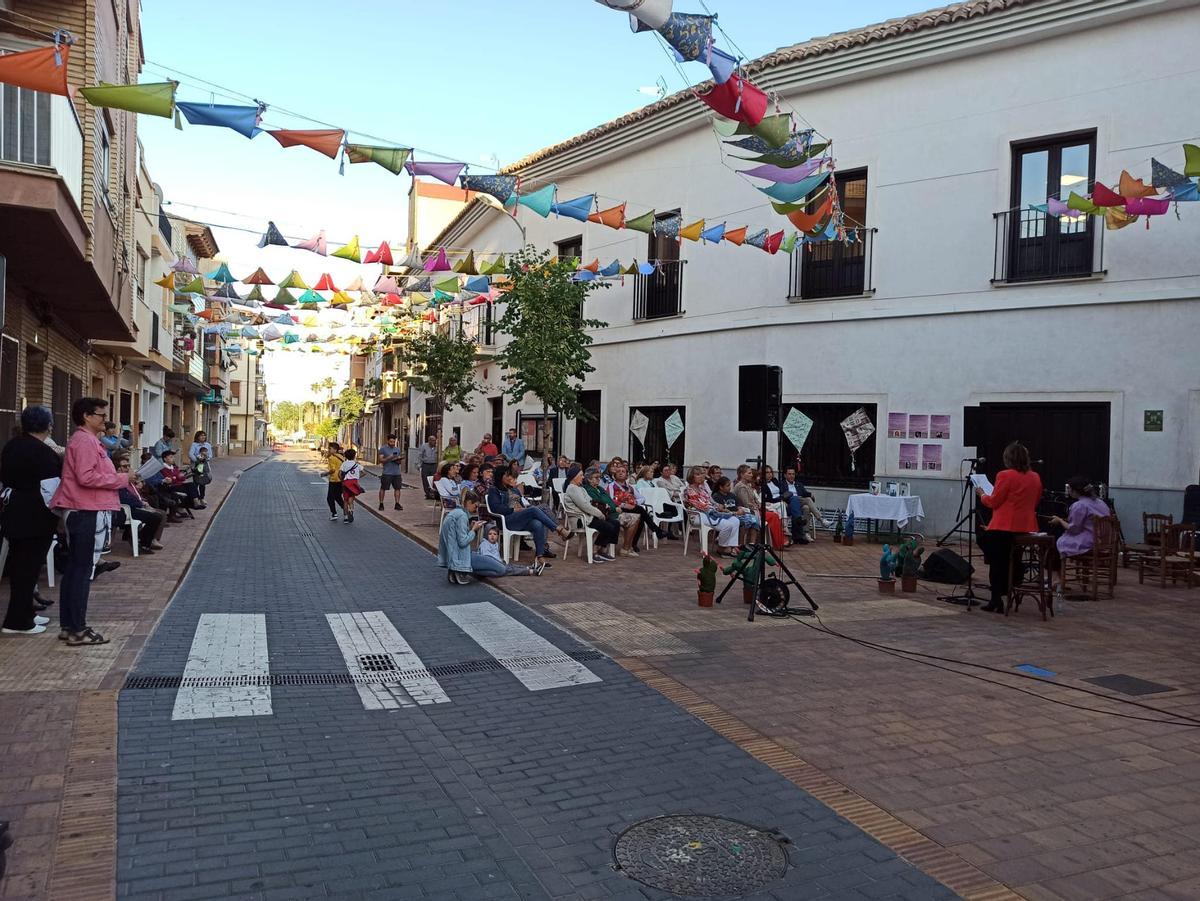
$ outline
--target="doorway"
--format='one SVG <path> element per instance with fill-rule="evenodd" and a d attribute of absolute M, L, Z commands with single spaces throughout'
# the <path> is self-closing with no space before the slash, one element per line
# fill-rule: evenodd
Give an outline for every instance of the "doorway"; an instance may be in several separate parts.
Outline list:
<path fill-rule="evenodd" d="M 992 480 L 1003 466 L 1002 457 L 1004 449 L 1011 441 L 1019 440 L 1027 447 L 1046 490 L 1061 492 L 1067 479 L 1080 473 L 1097 485 L 1109 482 L 1110 404 L 1106 402 L 1015 402 L 1011 403 L 980 403 L 982 430 L 978 452 L 987 458 L 984 469 Z"/>
<path fill-rule="evenodd" d="M 600 458 L 601 396 L 601 390 L 585 390 L 578 393 L 579 402 L 587 414 L 587 418 L 582 417 L 575 420 L 575 459 L 585 467 L 589 462 Z"/>
<path fill-rule="evenodd" d="M 494 443 L 499 447 L 503 439 L 504 434 L 503 419 L 503 397 L 488 398 L 489 410 L 489 415 L 491 424 L 490 429 Z"/>

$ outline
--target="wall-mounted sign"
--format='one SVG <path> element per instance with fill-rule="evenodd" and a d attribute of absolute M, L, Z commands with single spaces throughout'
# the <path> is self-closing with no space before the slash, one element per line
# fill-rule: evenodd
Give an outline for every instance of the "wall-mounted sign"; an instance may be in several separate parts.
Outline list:
<path fill-rule="evenodd" d="M 1164 421 L 1164 410 L 1144 410 L 1144 432 L 1162 432 Z"/>

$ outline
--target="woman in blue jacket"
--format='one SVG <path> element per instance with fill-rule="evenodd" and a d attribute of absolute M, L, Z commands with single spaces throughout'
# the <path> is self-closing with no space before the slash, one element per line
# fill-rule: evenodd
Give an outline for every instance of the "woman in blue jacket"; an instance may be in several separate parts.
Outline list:
<path fill-rule="evenodd" d="M 448 570 L 448 581 L 452 584 L 466 585 L 470 583 L 471 563 L 471 547 L 479 530 L 485 526 L 484 521 L 475 518 L 479 504 L 479 497 L 472 491 L 464 491 L 460 498 L 460 506 L 447 512 L 440 527 L 437 559 L 438 565 Z"/>

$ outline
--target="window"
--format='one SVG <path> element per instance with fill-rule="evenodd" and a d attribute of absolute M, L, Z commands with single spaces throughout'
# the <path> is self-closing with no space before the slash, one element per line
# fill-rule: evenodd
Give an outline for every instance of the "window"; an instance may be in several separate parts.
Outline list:
<path fill-rule="evenodd" d="M 679 240 L 665 235 L 651 234 L 648 241 L 647 261 L 655 265 L 655 270 L 651 275 L 636 275 L 633 319 L 640 320 L 660 318 L 678 315 L 681 311 L 681 290 L 683 261 L 679 260 Z M 679 209 L 656 215 L 656 223 L 679 216 Z"/>
<path fill-rule="evenodd" d="M 138 261 L 136 279 L 136 289 L 137 299 L 144 304 L 145 300 L 145 289 L 147 278 L 148 257 L 138 248 L 137 253 Z"/>
<path fill-rule="evenodd" d="M 793 407 L 813 420 L 813 425 L 800 453 L 781 431 L 779 441 L 779 472 L 800 462 L 800 480 L 809 486 L 840 488 L 867 488 L 874 476 L 877 430 L 857 449 L 852 458 L 840 423 L 860 408 L 864 408 L 871 422 L 878 427 L 876 404 L 850 403 L 812 403 L 784 404 L 782 412 L 785 418 Z"/>
<path fill-rule="evenodd" d="M 551 412 L 544 420 L 540 413 L 533 414 L 518 412 L 516 425 L 519 437 L 523 440 L 527 456 L 533 456 L 539 459 L 547 453 L 557 454 L 560 447 L 559 432 L 559 416 Z M 502 440 L 494 437 L 497 444 L 502 444 Z"/>
<path fill-rule="evenodd" d="M 581 259 L 582 255 L 583 239 L 581 235 L 562 241 L 556 242 L 557 254 L 560 260 L 568 261 L 574 259 Z"/>
<path fill-rule="evenodd" d="M 679 470 L 683 467 L 685 458 L 685 445 L 686 431 L 678 436 L 669 449 L 666 445 L 666 421 L 677 411 L 686 426 L 686 407 L 673 406 L 633 407 L 630 411 L 630 426 L 636 413 L 640 413 L 646 416 L 648 421 L 644 442 L 640 442 L 630 430 L 628 458 L 632 464 L 671 462 Z"/>
<path fill-rule="evenodd" d="M 0 86 L 0 159 L 32 165 L 50 166 L 51 133 L 50 120 L 51 95 L 5 84 Z"/>
<path fill-rule="evenodd" d="M 790 296 L 807 300 L 861 295 L 871 288 L 870 271 L 870 257 L 874 232 L 867 228 L 867 170 L 836 173 L 835 185 L 848 229 L 854 240 L 821 242 L 802 246 L 792 254 L 790 264 Z M 810 203 L 810 212 L 816 207 Z"/>
<path fill-rule="evenodd" d="M 18 431 L 18 405 L 17 382 L 19 345 L 17 340 L 4 334 L 0 339 L 0 443 L 5 442 Z"/>
<path fill-rule="evenodd" d="M 230 383 L 230 387 L 232 399 L 235 403 L 240 403 L 242 382 L 239 380 L 235 380 Z"/>
<path fill-rule="evenodd" d="M 157 351 L 160 350 L 160 318 L 157 312 L 151 311 L 152 320 L 151 325 L 150 348 Z"/>
<path fill-rule="evenodd" d="M 230 441 L 238 441 L 238 425 L 235 423 L 231 423 L 229 426 L 229 437 Z"/>
<path fill-rule="evenodd" d="M 51 408 L 53 415 L 52 438 L 60 445 L 65 445 L 69 437 L 70 413 L 70 376 L 63 370 L 53 366 L 52 371 Z"/>
<path fill-rule="evenodd" d="M 111 202 L 109 197 L 110 187 L 111 157 L 110 139 L 102 115 L 96 115 L 97 143 L 97 153 L 96 166 L 99 185 L 106 202 Z"/>
<path fill-rule="evenodd" d="M 1066 202 L 1072 193 L 1087 194 L 1094 182 L 1095 164 L 1095 132 L 1013 145 L 1011 209 L 997 217 L 997 243 L 1004 248 L 998 261 L 1003 267 L 997 274 L 998 280 L 1015 281 L 1078 277 L 1094 272 L 1094 218 L 1088 215 L 1062 216 L 1050 215 L 1045 208 L 1050 199 Z"/>

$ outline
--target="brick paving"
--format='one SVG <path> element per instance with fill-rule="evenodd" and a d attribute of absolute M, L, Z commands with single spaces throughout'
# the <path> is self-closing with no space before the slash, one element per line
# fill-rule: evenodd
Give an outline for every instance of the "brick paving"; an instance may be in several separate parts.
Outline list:
<path fill-rule="evenodd" d="M 246 472 L 131 673 L 119 703 L 118 896 L 139 901 L 207 898 L 564 899 L 673 897 L 630 879 L 612 866 L 614 837 L 637 820 L 669 813 L 709 813 L 777 829 L 788 837 L 791 866 L 783 878 L 747 898 L 950 899 L 947 889 L 763 761 L 748 753 L 604 655 L 521 604 L 483 584 L 452 588 L 424 549 L 368 515 L 349 525 L 327 520 L 318 471 L 308 455 L 290 455 Z M 233 704 L 206 715 L 201 695 L 220 696 L 230 684 L 268 688 L 270 707 Z M 270 679 L 247 679 L 262 659 L 261 639 L 209 640 L 202 625 L 218 615 L 239 632 L 265 633 Z M 182 684 L 193 696 L 182 716 L 175 710 L 182 677 L 219 656 L 230 678 Z M 391 696 L 416 703 L 388 706 L 347 676 L 354 658 L 360 678 L 388 679 Z M 380 641 L 408 656 L 393 678 L 379 661 Z"/>
<path fill-rule="evenodd" d="M 222 458 L 214 462 L 214 481 L 207 487 L 209 510 L 196 513 L 196 520 L 166 527 L 163 551 L 133 559 L 129 545 L 118 538 L 106 560 L 121 560 L 121 568 L 94 581 L 88 617 L 113 642 L 100 648 L 70 649 L 57 640 L 57 603 L 47 611 L 52 624 L 38 637 L 0 636 L 0 753 L 6 762 L 0 773 L 0 819 L 11 819 L 15 845 L 9 852 L 8 874 L 0 884 L 1 901 L 49 898 L 96 900 L 114 896 L 115 848 L 116 709 L 118 689 L 183 575 L 211 520 L 241 471 L 261 461 L 262 456 Z M 57 600 L 57 588 L 49 590 L 42 572 L 42 595 Z"/>
<path fill-rule="evenodd" d="M 785 621 L 759 620 L 749 625 L 736 590 L 720 608 L 697 609 L 692 575 L 698 556 L 683 558 L 679 542 L 668 542 L 636 559 L 590 567 L 572 555 L 540 579 L 497 580 L 498 587 L 618 656 L 629 668 L 744 745 L 774 748 L 777 769 L 792 765 L 822 774 L 867 806 L 844 814 L 864 827 L 882 810 L 966 866 L 959 877 L 943 859 L 925 868 L 963 894 L 985 896 L 973 874 L 979 872 L 1031 899 L 1057 900 L 1200 898 L 1200 729 L 1158 724 L 1076 709 L 883 653 Z M 1115 601 L 1070 604 L 1067 614 L 1044 624 L 1029 604 L 1009 619 L 936 602 L 941 586 L 921 584 L 916 595 L 879 596 L 874 585 L 878 545 L 839 546 L 824 536 L 816 544 L 787 551 L 785 559 L 818 601 L 824 624 L 857 638 L 996 667 L 1002 674 L 948 664 L 958 670 L 1066 702 L 1113 713 L 1161 718 L 1117 700 L 1138 700 L 1177 714 L 1200 718 L 1200 622 L 1194 613 L 1200 593 L 1138 585 L 1134 569 L 1120 571 Z M 375 513 L 428 545 L 436 542 L 437 510 L 414 490 L 404 492 L 406 511 Z M 1118 672 L 1165 684 L 1171 691 L 1132 699 L 1083 681 Z M 1033 664 L 1057 675 L 1032 683 L 1015 675 L 1018 664 Z M 1103 697 L 1084 696 L 1066 686 L 1098 691 Z"/>

